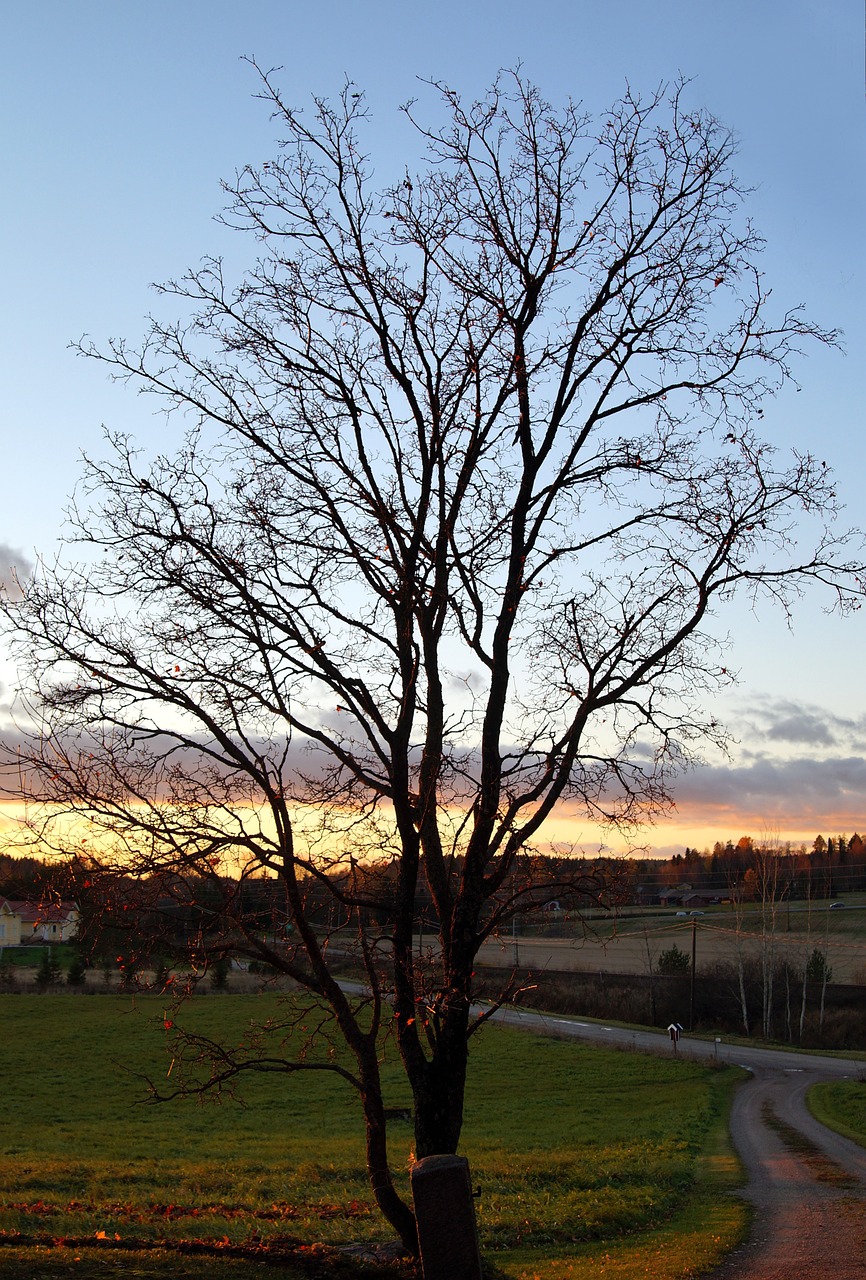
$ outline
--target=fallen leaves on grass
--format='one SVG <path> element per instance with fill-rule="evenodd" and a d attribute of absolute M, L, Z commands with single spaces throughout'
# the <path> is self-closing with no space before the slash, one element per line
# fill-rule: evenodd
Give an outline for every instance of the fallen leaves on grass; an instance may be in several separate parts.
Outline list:
<path fill-rule="evenodd" d="M 64 1249 L 72 1251 L 95 1248 L 106 1251 L 118 1251 L 124 1254 L 166 1252 L 178 1255 L 200 1255 L 250 1260 L 264 1265 L 285 1266 L 290 1265 L 314 1280 L 321 1276 L 329 1280 L 354 1279 L 368 1273 L 366 1268 L 360 1269 L 357 1259 L 349 1258 L 340 1249 L 320 1243 L 306 1243 L 290 1236 L 280 1237 L 265 1244 L 232 1244 L 226 1236 L 221 1240 L 148 1240 L 134 1237 L 108 1238 L 102 1231 L 95 1236 L 80 1237 L 0 1231 L 0 1247 L 31 1248 L 38 1250 Z M 388 1273 L 396 1280 L 416 1275 L 411 1263 L 395 1261 Z"/>
<path fill-rule="evenodd" d="M 276 1203 L 266 1208 L 253 1208 L 248 1205 L 220 1203 L 204 1206 L 169 1203 L 134 1205 L 130 1203 L 101 1203 L 73 1200 L 63 1204 L 39 1200 L 31 1202 L 0 1202 L 0 1211 L 12 1211 L 29 1216 L 55 1216 L 61 1214 L 87 1214 L 99 1217 L 141 1222 L 159 1220 L 175 1221 L 182 1218 L 235 1220 L 245 1218 L 264 1221 L 280 1221 L 316 1218 L 320 1220 L 370 1218 L 373 1213 L 372 1206 L 356 1199 L 345 1203 L 330 1203 L 298 1206 L 286 1203 Z"/>

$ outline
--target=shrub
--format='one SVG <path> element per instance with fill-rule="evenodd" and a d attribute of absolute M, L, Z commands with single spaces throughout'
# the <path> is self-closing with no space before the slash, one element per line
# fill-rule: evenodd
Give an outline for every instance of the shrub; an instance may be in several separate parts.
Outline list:
<path fill-rule="evenodd" d="M 659 954 L 656 964 L 657 973 L 664 975 L 675 975 L 688 972 L 690 968 L 690 956 L 675 945 Z"/>
<path fill-rule="evenodd" d="M 141 964 L 137 956 L 126 955 L 116 957 L 121 979 L 120 986 L 121 991 L 127 991 L 135 988 Z"/>
<path fill-rule="evenodd" d="M 811 982 L 828 983 L 832 981 L 833 972 L 827 961 L 826 955 L 816 946 L 810 955 L 806 965 L 806 979 Z"/>
<path fill-rule="evenodd" d="M 36 974 L 36 986 L 39 991 L 43 992 L 60 982 L 62 975 L 61 967 L 54 957 L 50 947 L 44 950 L 41 962 Z"/>

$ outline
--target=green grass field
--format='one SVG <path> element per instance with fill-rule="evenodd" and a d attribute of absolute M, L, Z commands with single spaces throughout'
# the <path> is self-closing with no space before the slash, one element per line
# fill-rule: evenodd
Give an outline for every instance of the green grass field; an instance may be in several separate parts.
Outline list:
<path fill-rule="evenodd" d="M 0 1248 L 0 1276 L 34 1280 L 69 1276 L 180 1276 L 246 1279 L 263 1273 L 259 1262 L 144 1251 L 118 1255 L 116 1245 L 197 1240 L 228 1248 L 245 1244 L 336 1245 L 389 1238 L 367 1190 L 357 1106 L 348 1085 L 321 1074 L 246 1079 L 243 1102 L 147 1104 L 141 1075 L 165 1078 L 170 1067 L 161 1001 L 155 997 L 0 996 L 3 1027 L 0 1230 L 42 1241 L 71 1240 L 73 1248 L 39 1252 L 35 1245 Z M 601 1050 L 490 1026 L 473 1041 L 462 1148 L 480 1188 L 479 1229 L 484 1253 L 507 1277 L 580 1280 L 596 1273 L 602 1257 L 607 1276 L 683 1277 L 711 1264 L 745 1229 L 743 1202 L 721 1193 L 737 1184 L 739 1170 L 726 1144 L 725 1117 L 735 1075 L 686 1062 Z M 251 1021 L 280 1016 L 279 996 L 196 997 L 181 1016 L 198 1030 L 237 1040 Z M 406 1121 L 395 1121 L 391 1133 L 393 1162 L 407 1196 L 413 1132 Z M 339 1275 L 333 1259 L 309 1249 L 312 1271 L 297 1256 L 268 1275 Z M 410 1098 L 394 1063 L 386 1066 L 390 1106 L 408 1106 Z"/>

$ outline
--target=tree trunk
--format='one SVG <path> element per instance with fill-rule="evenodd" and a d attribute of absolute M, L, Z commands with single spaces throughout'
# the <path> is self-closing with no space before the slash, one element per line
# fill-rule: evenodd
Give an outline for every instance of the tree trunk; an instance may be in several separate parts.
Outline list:
<path fill-rule="evenodd" d="M 381 1084 L 379 1049 L 376 1037 L 360 1034 L 357 1026 L 343 1020 L 340 1024 L 355 1058 L 361 1087 L 360 1094 L 365 1123 L 365 1151 L 368 1180 L 376 1203 L 383 1216 L 396 1232 L 405 1248 L 414 1256 L 418 1253 L 417 1228 L 413 1211 L 398 1193 L 394 1185 L 388 1157 L 387 1123 Z"/>
<path fill-rule="evenodd" d="M 823 1029 L 825 1009 L 825 1004 L 826 990 L 828 982 L 828 967 L 825 962 L 822 979 L 820 1003 L 819 1024 L 819 1031 L 823 1037 Z"/>
<path fill-rule="evenodd" d="M 739 994 L 744 1033 L 747 1038 L 750 1033 L 750 1028 L 747 995 L 745 983 L 745 970 L 742 946 L 738 923 L 737 942 L 736 948 Z"/>
<path fill-rule="evenodd" d="M 468 1055 L 465 1029 L 450 1028 L 442 1034 L 434 1056 L 417 1079 L 412 1080 L 415 1108 L 415 1127 L 416 1157 L 420 1159 L 437 1154 L 456 1154 L 462 1127 L 464 1090 Z"/>
<path fill-rule="evenodd" d="M 799 1024 L 799 1043 L 802 1044 L 804 1032 L 804 1028 L 807 1005 L 807 985 L 808 961 L 804 962 L 802 982 L 801 1002 Z"/>
<path fill-rule="evenodd" d="M 774 972 L 774 955 L 773 936 L 768 939 L 765 934 L 762 940 L 762 1015 L 763 1035 L 765 1039 L 771 1038 L 772 1024 Z"/>
<path fill-rule="evenodd" d="M 417 1229 L 414 1214 L 411 1209 L 401 1197 L 394 1186 L 388 1159 L 386 1121 L 382 1096 L 378 1088 L 372 1088 L 364 1092 L 363 1105 L 366 1127 L 366 1161 L 368 1177 L 375 1201 L 382 1214 L 396 1232 L 405 1248 L 415 1256 L 418 1252 Z"/>

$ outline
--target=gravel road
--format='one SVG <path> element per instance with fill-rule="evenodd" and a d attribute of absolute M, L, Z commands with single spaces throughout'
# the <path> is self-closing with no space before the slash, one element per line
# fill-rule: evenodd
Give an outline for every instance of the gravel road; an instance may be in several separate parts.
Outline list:
<path fill-rule="evenodd" d="M 731 1137 L 748 1173 L 748 1184 L 741 1193 L 755 1208 L 751 1239 L 703 1280 L 866 1280 L 866 1150 L 826 1128 L 811 1116 L 804 1101 L 809 1088 L 819 1081 L 845 1078 L 866 1080 L 866 1053 L 855 1059 L 833 1058 L 681 1037 L 676 1047 L 665 1033 L 629 1030 L 524 1010 L 502 1008 L 493 1015 L 494 1020 L 542 1033 L 637 1049 L 641 1051 L 713 1059 L 745 1067 L 753 1076 L 736 1094 L 731 1117 Z M 346 983 L 345 989 L 364 990 L 359 985 Z"/>
<path fill-rule="evenodd" d="M 866 1280 L 866 1150 L 824 1127 L 811 1116 L 804 1101 L 809 1088 L 820 1080 L 866 1077 L 866 1061 L 851 1059 L 837 1059 L 694 1040 L 684 1036 L 675 1051 L 695 1057 L 711 1057 L 745 1066 L 753 1076 L 736 1094 L 731 1117 L 731 1135 L 750 1179 L 742 1194 L 754 1205 L 755 1214 L 751 1239 L 705 1280 Z M 500 1010 L 498 1020 L 549 1033 L 663 1053 L 674 1052 L 670 1039 L 653 1032 L 635 1032 L 517 1010 Z"/>
<path fill-rule="evenodd" d="M 744 1193 L 756 1208 L 752 1235 L 747 1247 L 733 1252 L 724 1265 L 713 1273 L 712 1280 L 860 1280 L 866 1276 L 866 1150 L 817 1123 L 805 1106 L 805 1094 L 816 1081 L 829 1078 L 826 1072 L 796 1068 L 787 1070 L 759 1070 L 737 1094 L 731 1116 L 731 1136 L 748 1172 L 749 1182 Z"/>

